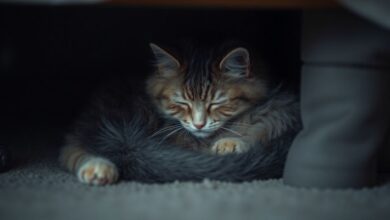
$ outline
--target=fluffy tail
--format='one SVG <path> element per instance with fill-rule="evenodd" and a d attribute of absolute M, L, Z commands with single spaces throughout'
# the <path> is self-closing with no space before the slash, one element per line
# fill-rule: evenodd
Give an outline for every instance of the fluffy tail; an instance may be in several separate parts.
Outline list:
<path fill-rule="evenodd" d="M 271 142 L 265 146 L 254 146 L 250 151 L 241 154 L 213 155 L 195 151 L 183 149 L 179 147 L 160 144 L 155 140 L 145 138 L 147 135 L 142 121 L 134 119 L 131 123 L 131 127 L 115 125 L 107 122 L 99 132 L 100 136 L 105 136 L 94 143 L 94 151 L 111 160 L 121 169 L 121 179 L 153 183 L 173 182 L 177 180 L 182 181 L 200 181 L 204 179 L 238 182 L 259 179 L 279 178 L 282 174 L 287 152 L 296 133 L 296 131 L 287 132 L 281 137 Z"/>

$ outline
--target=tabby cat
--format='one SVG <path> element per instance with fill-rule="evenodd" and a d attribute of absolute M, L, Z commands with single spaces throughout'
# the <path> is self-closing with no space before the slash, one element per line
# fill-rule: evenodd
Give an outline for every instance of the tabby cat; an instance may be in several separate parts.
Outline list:
<path fill-rule="evenodd" d="M 206 178 L 210 179 L 230 181 L 245 181 L 280 177 L 282 172 L 287 151 L 296 133 L 300 128 L 299 112 L 296 96 L 285 93 L 270 91 L 267 87 L 264 68 L 256 69 L 247 49 L 240 47 L 221 52 L 217 50 L 192 50 L 188 55 L 180 58 L 154 44 L 149 44 L 155 57 L 155 71 L 148 79 L 143 89 L 137 89 L 124 83 L 109 87 L 96 96 L 89 109 L 82 115 L 66 138 L 66 143 L 60 154 L 60 163 L 70 171 L 75 173 L 81 182 L 93 185 L 102 185 L 115 183 L 120 179 L 148 182 L 198 181 Z"/>

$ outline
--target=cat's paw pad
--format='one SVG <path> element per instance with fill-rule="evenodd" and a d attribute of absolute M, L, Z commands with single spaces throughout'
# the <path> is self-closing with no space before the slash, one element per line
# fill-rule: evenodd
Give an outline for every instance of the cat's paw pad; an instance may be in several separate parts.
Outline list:
<path fill-rule="evenodd" d="M 108 160 L 101 158 L 93 158 L 88 160 L 79 168 L 78 173 L 78 177 L 81 182 L 86 183 L 92 185 L 103 185 L 112 184 L 116 182 L 118 180 L 119 174 L 117 167 L 113 163 Z"/>
<path fill-rule="evenodd" d="M 215 142 L 211 149 L 212 152 L 216 154 L 220 154 L 237 153 L 242 153 L 248 150 L 248 147 L 246 143 L 238 138 L 223 138 Z"/>

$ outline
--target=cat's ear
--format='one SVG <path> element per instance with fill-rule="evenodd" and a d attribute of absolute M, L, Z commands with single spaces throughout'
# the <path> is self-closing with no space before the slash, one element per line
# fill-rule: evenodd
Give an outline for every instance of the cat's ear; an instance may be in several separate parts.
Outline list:
<path fill-rule="evenodd" d="M 248 77 L 248 79 L 251 75 L 250 68 L 250 59 L 248 50 L 244 48 L 240 47 L 239 47 L 232 50 L 223 58 L 219 64 L 219 67 L 223 74 L 226 74 L 232 77 L 240 78 L 241 77 Z"/>
<path fill-rule="evenodd" d="M 159 73 L 164 75 L 169 76 L 173 75 L 177 73 L 180 67 L 180 64 L 178 60 L 172 55 L 160 47 L 153 43 L 149 43 L 155 57 L 156 63 Z"/>

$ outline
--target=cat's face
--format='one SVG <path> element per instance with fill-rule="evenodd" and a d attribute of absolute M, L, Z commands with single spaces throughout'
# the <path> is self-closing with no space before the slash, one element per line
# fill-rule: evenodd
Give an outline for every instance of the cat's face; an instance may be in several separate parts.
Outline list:
<path fill-rule="evenodd" d="M 256 77 L 250 72 L 250 65 L 249 54 L 247 50 L 243 48 L 237 48 L 231 51 L 221 58 L 213 60 L 205 54 L 194 54 L 190 60 L 180 62 L 175 57 L 156 45 L 151 44 L 152 49 L 156 57 L 156 72 L 148 81 L 147 90 L 157 106 L 166 117 L 179 121 L 182 126 L 193 135 L 201 138 L 205 138 L 210 136 L 220 129 L 224 130 L 229 128 L 224 127 L 228 121 L 249 108 L 259 100 L 265 96 L 266 89 L 264 83 Z"/>

